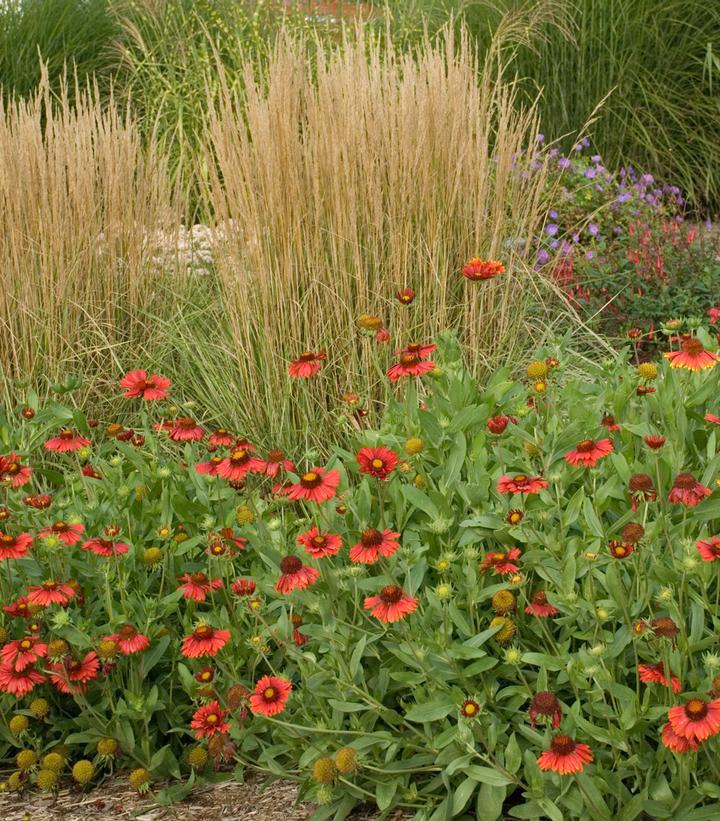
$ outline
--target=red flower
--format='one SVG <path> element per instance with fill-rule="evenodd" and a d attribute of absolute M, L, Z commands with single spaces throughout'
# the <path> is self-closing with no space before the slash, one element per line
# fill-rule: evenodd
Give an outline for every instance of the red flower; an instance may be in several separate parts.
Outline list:
<path fill-rule="evenodd" d="M 431 371 L 435 368 L 435 363 L 429 360 L 423 359 L 423 355 L 417 351 L 404 350 L 399 355 L 399 361 L 390 367 L 386 374 L 391 381 L 397 381 L 403 376 L 421 376 Z M 420 349 L 428 346 L 416 346 Z"/>
<path fill-rule="evenodd" d="M 364 608 L 371 611 L 371 615 L 385 623 L 392 623 L 400 620 L 417 609 L 418 601 L 417 599 L 405 593 L 401 587 L 394 585 L 389 585 L 382 588 L 379 595 L 365 598 L 364 603 Z"/>
<path fill-rule="evenodd" d="M 543 591 L 537 591 L 533 596 L 529 605 L 526 606 L 525 613 L 533 616 L 544 618 L 558 615 L 559 611 L 547 601 L 547 594 Z"/>
<path fill-rule="evenodd" d="M 288 368 L 289 375 L 294 378 L 308 378 L 317 374 L 321 367 L 321 362 L 326 359 L 325 351 L 322 350 L 316 353 L 305 351 L 298 358 L 291 362 Z"/>
<path fill-rule="evenodd" d="M 197 602 L 205 602 L 208 593 L 212 590 L 218 590 L 223 588 L 223 581 L 219 579 L 210 580 L 203 571 L 190 574 L 186 573 L 177 580 L 182 582 L 181 587 L 183 591 L 183 597 Z"/>
<path fill-rule="evenodd" d="M 75 590 L 70 585 L 53 580 L 49 580 L 40 585 L 27 586 L 28 594 L 27 599 L 29 604 L 33 604 L 45 607 L 54 604 L 65 606 L 75 594 Z"/>
<path fill-rule="evenodd" d="M 167 398 L 168 393 L 168 389 L 172 384 L 170 380 L 163 376 L 157 374 L 153 374 L 148 378 L 146 370 L 132 370 L 125 374 L 120 381 L 120 387 L 126 389 L 125 398 L 134 398 L 141 397 L 146 400 L 159 400 Z"/>
<path fill-rule="evenodd" d="M 706 540 L 699 540 L 697 543 L 697 549 L 704 561 L 711 561 L 720 560 L 720 537 L 713 536 Z"/>
<path fill-rule="evenodd" d="M 119 628 L 115 634 L 106 637 L 105 640 L 115 642 L 123 655 L 131 655 L 146 650 L 150 644 L 149 638 L 145 635 L 140 633 L 133 625 L 125 624 Z"/>
<path fill-rule="evenodd" d="M 44 494 L 33 497 L 33 496 L 23 498 L 23 502 L 39 510 L 42 510 L 48 508 L 52 502 L 52 496 L 45 494 Z"/>
<path fill-rule="evenodd" d="M 47 655 L 47 645 L 41 642 L 38 636 L 27 636 L 22 639 L 11 641 L 4 645 L 0 651 L 1 665 L 11 665 L 15 671 L 21 671 L 34 664 L 40 659 Z"/>
<path fill-rule="evenodd" d="M 292 688 L 291 682 L 283 678 L 274 676 L 263 676 L 257 683 L 254 691 L 249 698 L 249 705 L 252 713 L 268 716 L 274 716 L 284 710 Z"/>
<path fill-rule="evenodd" d="M 32 468 L 25 466 L 20 463 L 20 457 L 14 452 L 6 456 L 0 456 L 0 481 L 6 481 L 14 488 L 19 487 L 28 482 L 32 474 Z"/>
<path fill-rule="evenodd" d="M 409 305 L 414 301 L 415 297 L 415 293 L 411 288 L 406 288 L 396 292 L 396 297 L 397 301 L 404 305 Z"/>
<path fill-rule="evenodd" d="M 224 460 L 218 456 L 213 456 L 207 461 L 195 464 L 195 469 L 197 473 L 213 476 L 218 476 L 220 467 L 223 462 L 227 462 L 229 460 Z"/>
<path fill-rule="evenodd" d="M 191 417 L 181 417 L 173 421 L 169 429 L 169 437 L 174 441 L 182 442 L 189 441 L 199 441 L 203 439 L 205 432 Z M 167 429 L 167 425 L 160 424 L 155 426 L 156 429 Z"/>
<path fill-rule="evenodd" d="M 550 749 L 542 753 L 537 760 L 539 767 L 544 770 L 551 770 L 563 775 L 580 772 L 584 769 L 585 765 L 593 760 L 593 755 L 590 747 L 584 744 L 575 742 L 570 736 L 560 734 L 553 737 Z"/>
<path fill-rule="evenodd" d="M 691 741 L 701 742 L 720 733 L 720 700 L 707 701 L 700 698 L 692 698 L 686 704 L 673 707 L 668 710 L 668 719 L 673 731 L 679 736 Z"/>
<path fill-rule="evenodd" d="M 659 449 L 663 447 L 666 441 L 666 437 L 659 435 L 648 435 L 643 437 L 645 444 L 650 448 L 654 450 Z"/>
<path fill-rule="evenodd" d="M 27 596 L 19 598 L 15 601 L 3 607 L 3 610 L 12 616 L 18 618 L 32 618 L 34 614 L 32 610 Z"/>
<path fill-rule="evenodd" d="M 502 262 L 495 260 L 483 260 L 479 258 L 473 258 L 465 264 L 462 270 L 462 275 L 466 278 L 472 281 L 485 280 L 493 278 L 505 272 L 505 267 Z"/>
<path fill-rule="evenodd" d="M 208 440 L 208 444 L 213 447 L 222 446 L 232 446 L 235 440 L 234 435 L 224 429 L 221 428 L 214 431 L 210 436 Z"/>
<path fill-rule="evenodd" d="M 295 472 L 295 466 L 293 462 L 285 457 L 284 451 L 275 448 L 268 453 L 265 462 L 265 474 L 273 478 L 277 476 L 281 468 L 288 472 Z"/>
<path fill-rule="evenodd" d="M 356 456 L 356 460 L 360 467 L 358 472 L 368 474 L 382 480 L 386 479 L 391 472 L 396 468 L 398 462 L 398 458 L 395 452 L 389 449 L 382 447 L 366 447 L 360 449 Z"/>
<path fill-rule="evenodd" d="M 689 507 L 695 506 L 706 497 L 711 495 L 712 491 L 707 487 L 696 481 L 692 474 L 686 473 L 681 473 L 675 479 L 668 498 L 671 503 L 679 503 Z"/>
<path fill-rule="evenodd" d="M 395 351 L 395 356 L 401 356 L 404 354 L 416 355 L 423 359 L 435 352 L 437 346 L 433 343 L 410 343 L 404 348 L 399 349 Z"/>
<path fill-rule="evenodd" d="M 517 572 L 520 567 L 513 562 L 520 556 L 521 552 L 519 548 L 512 548 L 505 552 L 498 551 L 486 553 L 480 566 L 480 572 L 484 572 L 488 570 L 493 569 L 496 575 L 505 575 Z"/>
<path fill-rule="evenodd" d="M 497 489 L 500 494 L 537 494 L 539 491 L 547 488 L 548 484 L 546 480 L 540 476 L 530 477 L 523 474 L 518 474 L 513 477 L 506 475 L 502 476 L 498 481 Z"/>
<path fill-rule="evenodd" d="M 382 327 L 376 331 L 375 338 L 376 343 L 381 344 L 385 344 L 389 342 L 391 337 L 389 332 L 387 328 Z"/>
<path fill-rule="evenodd" d="M 308 554 L 314 559 L 318 559 L 337 554 L 342 544 L 342 540 L 340 535 L 322 531 L 315 525 L 307 531 L 299 535 L 296 540 L 296 544 L 304 546 Z"/>
<path fill-rule="evenodd" d="M 91 552 L 98 556 L 109 557 L 126 554 L 129 550 L 129 544 L 116 541 L 112 539 L 97 537 L 83 543 L 83 549 Z M 116 535 L 118 531 L 114 528 L 108 529 L 106 527 L 105 536 Z"/>
<path fill-rule="evenodd" d="M 298 556 L 290 555 L 283 558 L 280 563 L 280 568 L 281 574 L 274 588 L 280 593 L 287 594 L 296 589 L 301 590 L 313 584 L 318 579 L 320 574 L 318 570 L 309 566 L 303 565 L 302 561 Z"/>
<path fill-rule="evenodd" d="M 246 448 L 237 448 L 231 452 L 230 456 L 223 460 L 220 464 L 217 470 L 217 474 L 223 478 L 233 481 L 241 480 L 246 476 L 248 472 L 254 472 L 261 473 L 265 471 L 265 464 L 262 460 L 255 456 Z"/>
<path fill-rule="evenodd" d="M 97 677 L 100 664 L 99 658 L 94 651 L 89 651 L 82 660 L 68 656 L 60 662 L 48 663 L 49 678 L 55 689 L 62 693 L 76 695 L 87 691 L 87 683 Z"/>
<path fill-rule="evenodd" d="M 56 536 L 67 546 L 71 546 L 79 542 L 84 531 L 84 526 L 79 523 L 69 524 L 63 521 L 59 521 L 39 532 L 39 537 L 44 538 L 51 536 Z"/>
<path fill-rule="evenodd" d="M 616 422 L 613 415 L 607 414 L 603 416 L 601 421 L 601 425 L 609 431 L 616 431 L 620 430 L 620 426 Z"/>
<path fill-rule="evenodd" d="M 716 425 L 720 425 L 720 417 L 710 413 L 708 413 L 704 416 L 704 420 Z"/>
<path fill-rule="evenodd" d="M 695 751 L 699 749 L 699 745 L 697 741 L 686 738 L 677 734 L 673 729 L 670 723 L 666 723 L 663 727 L 662 732 L 662 743 L 669 749 L 676 753 L 682 754 L 691 750 Z"/>
<path fill-rule="evenodd" d="M 27 533 L 22 533 L 15 536 L 0 532 L 0 560 L 17 559 L 25 557 L 33 540 L 32 536 Z"/>
<path fill-rule="evenodd" d="M 626 558 L 635 551 L 631 544 L 626 544 L 618 540 L 611 540 L 608 545 L 608 549 L 613 557 L 621 560 Z"/>
<path fill-rule="evenodd" d="M 664 357 L 669 360 L 671 368 L 683 368 L 695 372 L 705 369 L 709 369 L 714 367 L 720 359 L 718 355 L 706 350 L 701 341 L 696 338 L 684 339 L 681 345 L 681 350 L 677 351 L 665 352 Z"/>
<path fill-rule="evenodd" d="M 230 639 L 230 632 L 227 630 L 217 630 L 205 624 L 202 624 L 195 629 L 193 633 L 183 639 L 182 648 L 182 653 L 187 657 L 194 658 L 206 656 L 215 656 L 227 643 Z"/>
<path fill-rule="evenodd" d="M 50 439 L 44 443 L 44 447 L 48 450 L 60 453 L 75 451 L 90 445 L 90 440 L 68 429 L 64 429 L 57 437 Z"/>
<path fill-rule="evenodd" d="M 368 527 L 360 534 L 360 541 L 351 548 L 349 555 L 351 561 L 360 563 L 371 564 L 376 563 L 381 556 L 387 558 L 391 557 L 400 547 L 398 540 L 400 533 L 386 529 L 382 531 Z"/>
<path fill-rule="evenodd" d="M 560 726 L 562 715 L 562 711 L 560 702 L 552 692 L 546 691 L 537 692 L 533 698 L 529 710 L 529 714 L 532 727 L 536 727 L 538 717 L 542 716 L 550 718 L 552 727 L 556 729 Z"/>
<path fill-rule="evenodd" d="M 0 667 L 0 691 L 7 692 L 20 698 L 26 695 L 33 690 L 36 685 L 44 682 L 44 676 L 31 666 L 25 668 L 21 671 L 15 670 L 11 664 L 2 664 Z"/>
<path fill-rule="evenodd" d="M 291 484 L 287 491 L 287 496 L 295 502 L 302 499 L 321 503 L 333 498 L 340 483 L 340 473 L 335 470 L 327 470 L 314 466 L 311 471 L 304 474 L 298 483 Z"/>
<path fill-rule="evenodd" d="M 94 466 L 90 464 L 85 464 L 81 469 L 82 475 L 93 479 L 98 480 L 102 479 L 102 475 L 98 469 Z"/>
<path fill-rule="evenodd" d="M 663 661 L 655 664 L 639 664 L 638 669 L 640 680 L 645 683 L 656 683 L 666 687 L 668 686 Z M 674 692 L 678 693 L 683 689 L 679 678 L 671 673 L 670 677 L 671 687 Z"/>
<path fill-rule="evenodd" d="M 195 730 L 195 736 L 198 740 L 211 737 L 218 733 L 224 733 L 228 731 L 230 727 L 229 723 L 225 721 L 228 711 L 223 710 L 217 700 L 210 703 L 199 708 L 194 714 L 191 723 L 191 729 Z"/>
<path fill-rule="evenodd" d="M 631 499 L 631 507 L 633 511 L 637 510 L 641 501 L 646 503 L 656 501 L 657 497 L 657 493 L 654 487 L 652 479 L 648 474 L 634 474 L 629 478 L 628 487 Z"/>
<path fill-rule="evenodd" d="M 256 586 L 256 582 L 252 579 L 238 579 L 232 583 L 231 588 L 236 595 L 241 597 L 250 596 L 255 592 Z"/>
<path fill-rule="evenodd" d="M 575 449 L 565 454 L 565 458 L 568 464 L 577 466 L 594 467 L 599 459 L 604 458 L 614 450 L 612 442 L 608 439 L 604 439 L 596 441 L 588 439 L 580 441 Z"/>
<path fill-rule="evenodd" d="M 500 435 L 499 434 L 503 433 L 509 423 L 517 424 L 517 418 L 503 415 L 497 415 L 488 419 L 487 426 L 491 433 Z"/>

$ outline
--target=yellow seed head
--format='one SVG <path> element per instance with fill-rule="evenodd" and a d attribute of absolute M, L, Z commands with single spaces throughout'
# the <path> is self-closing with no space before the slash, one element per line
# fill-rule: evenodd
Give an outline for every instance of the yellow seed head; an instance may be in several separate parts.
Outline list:
<path fill-rule="evenodd" d="M 406 453 L 410 456 L 416 455 L 422 452 L 424 448 L 424 443 L 422 439 L 418 437 L 410 437 L 405 443 L 404 448 Z"/>
<path fill-rule="evenodd" d="M 20 751 L 16 756 L 16 763 L 18 768 L 22 771 L 28 770 L 34 767 L 38 761 L 38 757 L 34 750 L 26 749 Z"/>
<path fill-rule="evenodd" d="M 111 660 L 118 654 L 118 644 L 113 640 L 108 639 L 101 641 L 98 645 L 97 652 L 99 657 L 104 660 Z"/>
<path fill-rule="evenodd" d="M 59 772 L 65 767 L 65 758 L 60 754 L 56 752 L 51 752 L 44 756 L 41 763 L 43 769 Z"/>
<path fill-rule="evenodd" d="M 648 362 L 642 363 L 637 367 L 637 374 L 642 380 L 649 381 L 656 379 L 658 371 L 656 365 L 653 363 Z"/>
<path fill-rule="evenodd" d="M 540 454 L 540 449 L 535 443 L 527 442 L 524 445 L 526 452 L 529 456 L 536 456 Z"/>
<path fill-rule="evenodd" d="M 97 743 L 97 752 L 102 756 L 109 757 L 114 756 L 117 752 L 119 747 L 118 742 L 113 738 L 108 737 L 100 739 Z"/>
<path fill-rule="evenodd" d="M 197 746 L 189 749 L 187 756 L 188 763 L 194 770 L 201 770 L 205 768 L 209 759 L 209 754 L 203 747 Z"/>
<path fill-rule="evenodd" d="M 61 639 L 52 640 L 48 645 L 48 656 L 52 659 L 60 658 L 68 653 L 69 648 L 67 642 Z"/>
<path fill-rule="evenodd" d="M 337 774 L 337 770 L 336 765 L 332 758 L 328 757 L 323 757 L 316 760 L 313 766 L 312 772 L 312 776 L 315 782 L 319 784 L 332 784 Z"/>
<path fill-rule="evenodd" d="M 414 484 L 416 488 L 421 489 L 425 488 L 426 484 L 426 480 L 424 476 L 418 474 L 414 480 Z"/>
<path fill-rule="evenodd" d="M 534 380 L 544 379 L 548 372 L 548 367 L 544 361 L 537 360 L 531 362 L 527 367 L 527 375 L 529 379 Z"/>
<path fill-rule="evenodd" d="M 161 562 L 163 558 L 163 551 L 157 547 L 151 547 L 144 550 L 143 557 L 143 562 L 146 567 L 151 567 L 155 566 Z"/>
<path fill-rule="evenodd" d="M 252 524 L 255 520 L 255 515 L 251 509 L 245 505 L 240 505 L 236 511 L 236 520 L 239 525 Z"/>
<path fill-rule="evenodd" d="M 57 786 L 58 778 L 57 772 L 51 769 L 42 769 L 38 771 L 36 783 L 39 789 L 44 792 L 50 792 Z"/>
<path fill-rule="evenodd" d="M 80 760 L 73 765 L 72 772 L 73 779 L 79 784 L 86 785 L 91 781 L 95 774 L 95 768 L 92 762 L 88 760 Z"/>
<path fill-rule="evenodd" d="M 363 330 L 376 332 L 382 327 L 383 323 L 382 319 L 374 315 L 362 314 L 358 317 L 357 322 L 358 326 Z"/>
<path fill-rule="evenodd" d="M 27 731 L 29 724 L 29 720 L 27 716 L 19 714 L 12 717 L 9 722 L 9 727 L 10 731 L 13 735 L 18 736 Z"/>
<path fill-rule="evenodd" d="M 49 713 L 49 704 L 47 700 L 43 698 L 37 698 L 30 702 L 29 708 L 35 718 L 45 718 Z"/>
<path fill-rule="evenodd" d="M 357 753 L 352 747 L 343 747 L 335 754 L 335 766 L 338 772 L 344 775 L 353 774 L 359 769 Z"/>
<path fill-rule="evenodd" d="M 511 619 L 504 616 L 497 616 L 490 621 L 490 628 L 500 627 L 500 628 L 494 636 L 495 641 L 502 645 L 509 644 L 515 636 L 517 631 L 516 625 Z"/>
<path fill-rule="evenodd" d="M 516 608 L 516 599 L 514 594 L 508 590 L 500 590 L 493 595 L 491 602 L 494 612 L 499 615 L 503 615 L 514 612 Z"/>
<path fill-rule="evenodd" d="M 149 789 L 151 778 L 150 773 L 144 768 L 137 768 L 130 773 L 129 778 L 129 782 L 135 790 L 141 793 L 145 792 Z"/>
<path fill-rule="evenodd" d="M 19 772 L 13 772 L 8 778 L 6 783 L 7 785 L 7 789 L 11 791 L 20 791 L 23 787 L 23 783 L 22 774 Z"/>

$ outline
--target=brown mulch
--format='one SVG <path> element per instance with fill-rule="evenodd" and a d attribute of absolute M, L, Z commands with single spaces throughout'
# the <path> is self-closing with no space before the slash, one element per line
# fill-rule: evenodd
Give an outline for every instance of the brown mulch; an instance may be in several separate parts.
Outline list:
<path fill-rule="evenodd" d="M 118 821 L 214 821 L 222 819 L 232 819 L 252 821 L 307 821 L 316 807 L 308 803 L 297 804 L 297 786 L 290 782 L 278 781 L 268 784 L 260 777 L 249 776 L 246 783 L 227 782 L 196 788 L 185 801 L 168 807 L 153 806 L 151 799 L 139 795 L 129 787 L 126 779 L 110 779 L 97 789 L 87 793 L 74 789 L 62 789 L 56 798 L 31 791 L 21 796 L 13 793 L 0 793 L 0 820 L 7 821 L 96 821 L 103 818 Z M 371 821 L 378 817 L 376 810 L 364 812 L 355 812 L 349 817 L 355 821 Z M 396 821 L 409 817 L 401 813 L 391 816 Z"/>

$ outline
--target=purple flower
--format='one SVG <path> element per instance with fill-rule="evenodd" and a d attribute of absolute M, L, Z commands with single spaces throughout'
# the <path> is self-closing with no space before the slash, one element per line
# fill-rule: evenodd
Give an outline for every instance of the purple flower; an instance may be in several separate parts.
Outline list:
<path fill-rule="evenodd" d="M 601 161 L 601 155 L 597 154 L 593 155 L 592 154 L 591 161 L 595 163 L 600 163 Z"/>
<path fill-rule="evenodd" d="M 572 163 L 568 158 L 563 156 L 558 161 L 558 167 L 562 170 L 567 170 L 572 168 Z"/>
<path fill-rule="evenodd" d="M 558 249 L 559 244 L 558 240 L 554 239 L 550 242 L 550 248 L 554 250 Z"/>
<path fill-rule="evenodd" d="M 550 257 L 549 253 L 544 248 L 540 248 L 537 252 L 537 258 L 538 264 L 543 265 L 549 261 Z"/>
<path fill-rule="evenodd" d="M 541 143 L 545 142 L 545 135 L 539 132 L 536 136 L 536 142 Z"/>
<path fill-rule="evenodd" d="M 558 225 L 554 223 L 550 223 L 546 225 L 545 231 L 551 237 L 556 235 L 558 231 Z"/>
<path fill-rule="evenodd" d="M 594 255 L 592 250 L 588 250 L 585 255 L 586 259 L 591 260 L 592 260 Z"/>
<path fill-rule="evenodd" d="M 558 217 L 558 213 L 556 210 L 552 209 L 553 210 L 549 210 L 548 215 L 549 215 L 551 219 L 556 220 Z"/>
<path fill-rule="evenodd" d="M 585 178 L 589 179 L 593 179 L 596 175 L 596 170 L 593 168 L 587 168 L 584 172 L 584 174 Z"/>
<path fill-rule="evenodd" d="M 599 235 L 599 231 L 598 227 L 594 223 L 590 223 L 588 227 L 588 231 L 593 237 L 597 237 Z"/>

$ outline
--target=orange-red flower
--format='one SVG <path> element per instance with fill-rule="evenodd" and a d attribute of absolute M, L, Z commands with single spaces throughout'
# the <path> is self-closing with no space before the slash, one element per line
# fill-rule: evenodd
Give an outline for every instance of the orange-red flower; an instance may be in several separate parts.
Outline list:
<path fill-rule="evenodd" d="M 588 763 L 592 762 L 593 756 L 590 746 L 576 742 L 569 735 L 559 734 L 552 738 L 550 749 L 542 753 L 537 760 L 539 767 L 544 770 L 550 770 L 563 775 L 581 772 Z"/>
<path fill-rule="evenodd" d="M 704 561 L 713 561 L 720 560 L 720 537 L 713 536 L 706 540 L 699 540 L 697 543 L 697 549 Z"/>
<path fill-rule="evenodd" d="M 645 443 L 650 449 L 657 450 L 663 447 L 666 441 L 665 437 L 661 435 L 647 435 L 643 437 Z"/>
<path fill-rule="evenodd" d="M 210 580 L 204 572 L 196 572 L 191 574 L 186 573 L 177 580 L 181 582 L 184 598 L 198 602 L 205 602 L 208 593 L 212 590 L 218 590 L 223 588 L 223 581 L 219 579 Z"/>
<path fill-rule="evenodd" d="M 287 594 L 296 589 L 299 590 L 306 588 L 316 582 L 320 574 L 318 570 L 309 566 L 303 565 L 302 561 L 298 556 L 288 555 L 283 558 L 280 562 L 280 570 L 281 574 L 275 585 L 275 589 L 280 593 Z"/>
<path fill-rule="evenodd" d="M 359 563 L 372 564 L 378 561 L 381 556 L 387 558 L 391 557 L 400 547 L 398 540 L 400 533 L 386 529 L 382 531 L 372 528 L 367 528 L 361 533 L 359 542 L 352 547 L 349 554 L 351 561 Z"/>
<path fill-rule="evenodd" d="M 153 401 L 167 398 L 168 394 L 168 389 L 172 383 L 168 378 L 158 374 L 152 374 L 149 378 L 145 370 L 133 370 L 126 373 L 120 381 L 120 387 L 127 389 L 124 395 L 127 398 L 134 398 L 141 397 L 146 400 Z"/>
<path fill-rule="evenodd" d="M 691 741 L 701 742 L 720 733 L 720 700 L 707 701 L 701 698 L 692 698 L 683 705 L 671 707 L 668 712 L 668 719 L 673 731 L 679 736 Z"/>
<path fill-rule="evenodd" d="M 500 494 L 536 494 L 548 487 L 547 481 L 543 478 L 539 476 L 532 477 L 522 474 L 518 474 L 514 476 L 504 475 L 498 480 L 497 489 Z"/>
<path fill-rule="evenodd" d="M 668 684 L 663 661 L 655 664 L 642 664 L 638 665 L 639 679 L 645 683 L 657 683 L 667 688 Z M 670 676 L 670 685 L 673 691 L 677 693 L 682 690 L 682 685 L 679 678 L 671 673 Z"/>
<path fill-rule="evenodd" d="M 646 503 L 656 501 L 657 495 L 652 479 L 648 474 L 634 474 L 629 478 L 628 487 L 631 499 L 631 507 L 633 511 L 637 510 L 641 501 Z"/>
<path fill-rule="evenodd" d="M 256 582 L 252 579 L 238 579 L 232 583 L 231 588 L 235 594 L 241 597 L 250 596 L 255 592 L 256 586 Z"/>
<path fill-rule="evenodd" d="M 11 487 L 16 488 L 21 486 L 29 481 L 32 474 L 32 468 L 21 464 L 19 455 L 13 452 L 6 456 L 0 456 L 0 482 L 7 482 Z"/>
<path fill-rule="evenodd" d="M 307 531 L 298 535 L 296 541 L 298 545 L 304 546 L 307 552 L 312 558 L 317 559 L 337 554 L 342 544 L 342 540 L 340 535 L 322 531 L 315 525 Z"/>
<path fill-rule="evenodd" d="M 84 550 L 89 551 L 99 556 L 105 557 L 109 557 L 126 554 L 129 550 L 129 544 L 117 541 L 112 538 L 105 538 L 97 537 L 88 541 L 84 542 L 82 546 Z M 105 536 L 110 536 L 114 531 L 114 529 L 106 529 Z"/>
<path fill-rule="evenodd" d="M 602 417 L 601 424 L 604 427 L 609 431 L 613 432 L 621 429 L 619 425 L 612 414 L 607 414 Z"/>
<path fill-rule="evenodd" d="M 356 460 L 359 466 L 359 472 L 368 474 L 384 481 L 396 467 L 398 463 L 398 457 L 394 451 L 384 447 L 365 447 L 360 449 L 356 455 Z"/>
<path fill-rule="evenodd" d="M 320 503 L 327 501 L 335 496 L 338 487 L 340 483 L 340 473 L 335 470 L 327 470 L 314 466 L 310 471 L 302 475 L 299 482 L 290 485 L 286 492 L 289 498 L 295 501 L 303 499 Z"/>
<path fill-rule="evenodd" d="M 414 301 L 415 297 L 415 293 L 411 288 L 406 288 L 396 292 L 396 297 L 397 301 L 404 305 L 409 305 Z"/>
<path fill-rule="evenodd" d="M 560 726 L 562 715 L 561 704 L 557 698 L 552 692 L 546 691 L 542 691 L 535 694 L 531 701 L 529 712 L 532 728 L 536 727 L 538 717 L 543 716 L 550 719 L 551 726 L 556 729 Z"/>
<path fill-rule="evenodd" d="M 266 466 L 262 459 L 255 456 L 246 448 L 237 448 L 231 452 L 229 456 L 221 462 L 217 469 L 217 475 L 225 479 L 235 481 L 243 479 L 249 472 L 263 473 Z"/>
<path fill-rule="evenodd" d="M 401 587 L 394 585 L 389 585 L 382 588 L 379 595 L 365 598 L 364 603 L 364 608 L 371 611 L 371 615 L 386 623 L 392 623 L 400 620 L 416 610 L 418 603 L 417 599 L 405 593 Z"/>
<path fill-rule="evenodd" d="M 517 424 L 517 419 L 514 417 L 503 415 L 497 415 L 487 419 L 487 427 L 491 433 L 498 435 L 504 432 L 508 424 Z"/>
<path fill-rule="evenodd" d="M 497 551 L 486 553 L 480 566 L 480 572 L 484 572 L 493 569 L 496 575 L 506 575 L 515 573 L 519 570 L 519 566 L 514 563 L 521 553 L 520 548 L 512 548 L 507 551 Z"/>
<path fill-rule="evenodd" d="M 284 710 L 293 687 L 287 679 L 275 676 L 263 676 L 256 684 L 254 692 L 249 697 L 249 705 L 252 713 L 270 716 L 276 715 Z"/>
<path fill-rule="evenodd" d="M 193 418 L 185 416 L 174 420 L 168 428 L 167 424 L 160 423 L 159 425 L 155 425 L 156 429 L 168 429 L 170 439 L 180 442 L 191 441 L 201 441 L 205 434 L 204 430 Z"/>
<path fill-rule="evenodd" d="M 62 693 L 76 695 L 87 691 L 87 683 L 97 677 L 100 664 L 97 654 L 93 651 L 89 651 L 82 660 L 67 655 L 61 662 L 52 662 L 48 664 L 49 678 L 55 689 Z"/>
<path fill-rule="evenodd" d="M 40 637 L 31 635 L 20 639 L 11 641 L 4 645 L 0 651 L 1 664 L 9 664 L 17 671 L 21 671 L 35 663 L 47 655 L 47 645 L 40 641 Z"/>
<path fill-rule="evenodd" d="M 213 476 L 218 476 L 220 467 L 225 460 L 219 456 L 211 456 L 209 460 L 200 463 L 196 463 L 195 468 L 198 473 Z"/>
<path fill-rule="evenodd" d="M 668 498 L 671 503 L 679 503 L 689 507 L 697 506 L 704 498 L 711 495 L 711 489 L 696 481 L 692 474 L 688 473 L 681 473 L 675 479 Z"/>
<path fill-rule="evenodd" d="M 715 415 L 710 413 L 704 415 L 704 420 L 712 423 L 716 425 L 720 425 L 720 416 Z"/>
<path fill-rule="evenodd" d="M 671 368 L 681 368 L 696 372 L 705 369 L 713 368 L 720 360 L 720 356 L 705 349 L 703 344 L 698 338 L 691 338 L 682 341 L 680 350 L 667 352 L 663 356 L 669 360 Z"/>
<path fill-rule="evenodd" d="M 23 697 L 33 690 L 36 685 L 43 683 L 45 679 L 41 673 L 36 670 L 33 666 L 29 666 L 20 671 L 15 670 L 12 664 L 3 663 L 0 667 L 0 691 L 9 693 L 19 698 Z"/>
<path fill-rule="evenodd" d="M 28 593 L 27 599 L 29 604 L 33 604 L 44 607 L 54 604 L 58 604 L 64 606 L 74 597 L 75 591 L 69 584 L 60 582 L 56 580 L 49 580 L 39 585 L 32 585 L 27 587 Z"/>
<path fill-rule="evenodd" d="M 195 732 L 195 736 L 198 740 L 211 737 L 218 733 L 224 733 L 229 730 L 230 725 L 225 719 L 228 714 L 228 711 L 223 710 L 217 700 L 201 707 L 195 712 L 191 721 L 191 727 Z"/>
<path fill-rule="evenodd" d="M 17 559 L 25 557 L 33 540 L 32 536 L 27 533 L 22 533 L 15 536 L 0 532 L 0 560 Z"/>
<path fill-rule="evenodd" d="M 611 540 L 608 545 L 608 549 L 613 557 L 621 560 L 626 558 L 635 551 L 632 545 L 624 543 L 618 540 Z"/>
<path fill-rule="evenodd" d="M 58 521 L 38 533 L 39 537 L 44 538 L 50 536 L 56 536 L 67 546 L 71 546 L 79 542 L 84 531 L 84 526 L 79 523 L 70 524 L 63 521 Z"/>
<path fill-rule="evenodd" d="M 44 443 L 44 447 L 48 450 L 60 453 L 76 451 L 82 448 L 90 445 L 90 440 L 68 429 L 64 429 L 58 436 L 50 439 Z"/>
<path fill-rule="evenodd" d="M 584 439 L 572 450 L 565 454 L 565 458 L 568 464 L 576 466 L 594 467 L 599 459 L 603 458 L 610 454 L 614 449 L 611 440 L 607 439 L 598 440 Z"/>
<path fill-rule="evenodd" d="M 696 752 L 699 748 L 699 742 L 686 738 L 677 734 L 673 729 L 669 722 L 662 727 L 662 742 L 667 748 L 676 753 L 683 754 L 691 750 Z"/>
<path fill-rule="evenodd" d="M 183 639 L 182 648 L 182 652 L 186 657 L 195 658 L 206 656 L 215 656 L 227 643 L 231 639 L 229 630 L 215 629 L 210 626 L 205 624 L 201 624 L 188 636 Z"/>
<path fill-rule="evenodd" d="M 213 447 L 224 446 L 228 447 L 233 445 L 235 441 L 235 437 L 232 433 L 222 428 L 218 428 L 210 436 L 208 440 L 208 445 Z"/>
<path fill-rule="evenodd" d="M 483 260 L 479 258 L 471 258 L 465 265 L 462 270 L 462 275 L 466 278 L 472 281 L 487 280 L 495 277 L 505 272 L 505 267 L 502 262 L 495 260 Z"/>
<path fill-rule="evenodd" d="M 273 478 L 277 476 L 281 469 L 287 472 L 295 472 L 295 466 L 293 462 L 285 457 L 284 451 L 277 449 L 272 449 L 267 455 L 265 462 L 265 474 Z"/>
<path fill-rule="evenodd" d="M 537 591 L 533 596 L 530 603 L 525 608 L 525 613 L 539 617 L 544 618 L 558 615 L 559 611 L 547 601 L 547 595 L 545 591 Z"/>
<path fill-rule="evenodd" d="M 426 344 L 412 343 L 402 350 L 396 351 L 395 355 L 399 357 L 399 361 L 390 367 L 387 373 L 388 378 L 392 381 L 397 381 L 403 376 L 421 376 L 432 371 L 435 367 L 435 363 L 424 358 L 434 351 L 436 346 L 433 344 Z"/>
<path fill-rule="evenodd" d="M 302 353 L 298 358 L 292 361 L 288 368 L 289 375 L 294 378 L 308 378 L 317 374 L 320 370 L 322 361 L 326 359 L 326 352 L 322 350 L 316 353 L 307 351 Z"/>
<path fill-rule="evenodd" d="M 149 646 L 150 642 L 148 637 L 140 633 L 132 624 L 125 624 L 119 628 L 115 634 L 105 637 L 105 641 L 112 641 L 116 643 L 120 651 L 124 655 L 131 655 L 146 650 Z"/>

